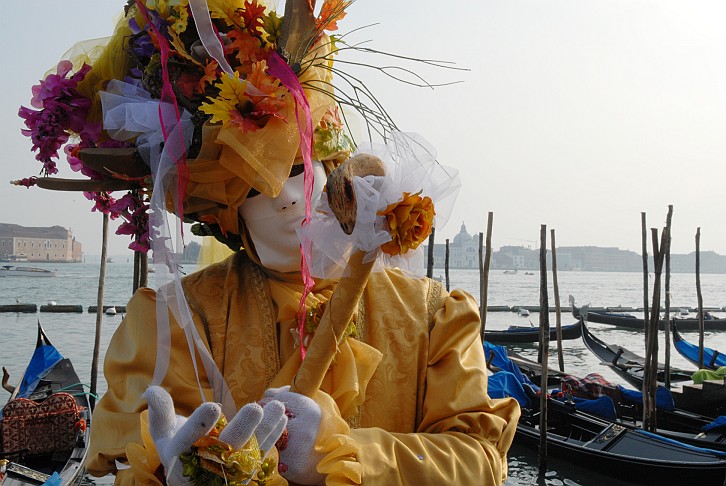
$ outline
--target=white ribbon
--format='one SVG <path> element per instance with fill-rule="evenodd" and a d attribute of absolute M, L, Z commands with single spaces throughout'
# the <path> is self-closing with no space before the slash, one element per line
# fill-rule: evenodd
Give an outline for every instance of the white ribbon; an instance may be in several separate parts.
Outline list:
<path fill-rule="evenodd" d="M 223 47 L 214 30 L 208 7 L 207 0 L 189 0 L 190 9 L 202 44 L 210 56 L 217 61 L 222 70 L 228 74 L 233 75 L 233 70 L 226 60 Z"/>

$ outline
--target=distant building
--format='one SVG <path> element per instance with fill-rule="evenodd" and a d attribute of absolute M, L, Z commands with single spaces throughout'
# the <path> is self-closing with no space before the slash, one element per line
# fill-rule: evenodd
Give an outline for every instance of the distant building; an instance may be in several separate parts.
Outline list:
<path fill-rule="evenodd" d="M 558 270 L 569 271 L 628 272 L 642 272 L 643 265 L 641 255 L 635 252 L 614 247 L 578 246 L 557 246 L 557 260 Z M 490 265 L 490 269 L 519 270 L 538 270 L 540 266 L 540 250 L 522 246 L 503 246 L 496 250 L 492 249 Z M 449 269 L 479 269 L 479 235 L 469 235 L 463 222 L 460 231 L 449 243 Z M 700 251 L 701 273 L 726 273 L 726 257 L 711 251 Z M 695 273 L 695 252 L 685 255 L 671 254 L 671 273 Z M 446 255 L 446 243 L 434 243 L 434 268 L 445 269 Z M 552 269 L 551 251 L 547 250 L 547 268 Z M 652 254 L 649 258 L 649 268 L 652 273 L 654 267 Z M 423 245 L 425 262 L 428 254 L 427 245 Z M 482 254 L 484 257 L 486 248 L 482 247 Z"/>
<path fill-rule="evenodd" d="M 465 224 L 462 223 L 460 231 L 449 244 L 449 267 L 458 269 L 469 268 L 479 268 L 479 258 L 478 247 L 479 243 L 478 236 L 468 234 Z M 438 267 L 442 268 L 445 266 L 446 250 L 446 244 L 438 244 L 434 243 L 434 267 Z M 424 244 L 424 255 L 427 255 L 428 247 Z"/>
<path fill-rule="evenodd" d="M 71 231 L 60 226 L 44 227 L 25 227 L 14 224 L 0 223 L 0 260 L 7 261 L 52 262 L 82 262 L 82 244 L 76 241 Z"/>

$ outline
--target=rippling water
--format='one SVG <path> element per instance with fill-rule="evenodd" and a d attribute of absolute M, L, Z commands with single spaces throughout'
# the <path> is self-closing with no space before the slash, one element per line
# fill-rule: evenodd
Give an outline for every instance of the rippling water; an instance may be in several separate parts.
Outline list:
<path fill-rule="evenodd" d="M 4 343 L 0 363 L 11 372 L 11 382 L 19 378 L 34 348 L 36 335 L 36 319 L 40 319 L 51 340 L 65 356 L 72 360 L 81 379 L 89 383 L 93 353 L 96 314 L 86 313 L 88 306 L 96 306 L 99 264 L 84 263 L 80 264 L 46 264 L 32 265 L 59 271 L 57 278 L 32 278 L 22 277 L 0 278 L 0 304 L 29 303 L 40 305 L 53 301 L 59 304 L 81 304 L 85 311 L 81 314 L 40 313 L 36 314 L 0 314 L 0 330 Z M 567 303 L 569 295 L 575 296 L 577 305 L 643 307 L 642 275 L 638 273 L 559 272 L 558 279 L 563 325 L 574 322 Z M 539 306 L 539 275 L 511 274 L 495 271 L 489 275 L 488 306 Z M 566 371 L 580 375 L 595 371 L 616 383 L 626 384 L 591 354 L 580 340 L 563 341 Z M 564 485 L 627 484 L 597 475 L 582 467 L 550 459 L 545 485 Z M 109 305 L 125 305 L 131 295 L 132 264 L 127 262 L 107 264 L 104 304 Z M 535 453 L 515 446 L 510 455 L 510 478 L 507 485 L 528 485 L 537 483 L 537 458 Z M 697 307 L 695 274 L 673 274 L 671 280 L 671 308 Z M 591 325 L 592 330 L 606 342 L 618 343 L 639 354 L 644 354 L 643 333 L 600 325 Z M 700 276 L 704 307 L 721 308 L 726 305 L 726 275 L 707 274 Z M 529 317 L 519 317 L 513 312 L 490 312 L 487 317 L 487 329 L 503 328 L 513 324 L 538 325 L 539 315 L 533 312 Z M 453 270 L 450 275 L 452 288 L 462 288 L 479 299 L 479 273 L 474 270 Z M 121 316 L 103 315 L 99 369 L 102 369 L 104 353 L 113 332 L 121 320 Z M 722 350 L 726 349 L 726 332 L 707 332 L 705 338 L 706 345 Z M 525 356 L 536 357 L 536 349 L 532 346 L 519 346 L 512 349 Z M 689 369 L 693 367 L 672 351 L 672 365 Z M 551 273 L 548 277 L 550 306 L 555 306 Z M 102 394 L 107 386 L 101 375 L 98 381 L 98 393 Z M 95 484 L 111 484 L 110 478 L 94 479 Z M 551 363 L 556 364 L 557 353 L 554 347 L 550 353 Z M 697 334 L 683 333 L 693 342 Z M 553 312 L 549 320 L 554 325 L 556 317 Z M 726 317 L 725 312 L 715 312 L 719 317 Z M 194 266 L 186 266 L 185 271 L 193 271 Z M 437 271 L 434 275 L 443 275 L 443 271 Z"/>

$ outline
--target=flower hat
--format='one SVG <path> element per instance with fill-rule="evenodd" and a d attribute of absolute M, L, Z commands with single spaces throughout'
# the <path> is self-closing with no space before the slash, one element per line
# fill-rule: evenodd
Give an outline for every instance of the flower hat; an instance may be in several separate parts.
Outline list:
<path fill-rule="evenodd" d="M 135 235 L 133 250 L 149 249 L 148 217 L 149 191 L 155 184 L 167 191 L 166 208 L 189 221 L 197 221 L 222 238 L 240 233 L 237 211 L 250 190 L 276 197 L 294 165 L 309 159 L 343 161 L 354 147 L 344 128 L 331 82 L 336 39 L 325 34 L 336 29 L 351 1 L 325 0 L 317 17 L 313 14 L 314 1 L 288 1 L 283 18 L 257 0 L 130 0 L 112 36 L 100 43 L 84 42 L 76 47 L 77 54 L 59 63 L 57 70 L 33 88 L 32 108 L 21 107 L 19 113 L 25 124 L 44 177 L 23 179 L 15 184 L 65 190 L 84 190 L 96 209 L 126 220 L 118 232 Z M 71 180 L 47 177 L 57 173 L 56 159 L 62 146 L 72 169 L 88 178 Z M 109 191 L 128 190 L 128 194 L 116 200 Z"/>

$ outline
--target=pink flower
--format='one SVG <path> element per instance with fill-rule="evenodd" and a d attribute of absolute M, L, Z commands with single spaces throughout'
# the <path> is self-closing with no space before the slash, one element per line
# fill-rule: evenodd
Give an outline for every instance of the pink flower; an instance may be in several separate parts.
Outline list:
<path fill-rule="evenodd" d="M 31 150 L 37 152 L 36 159 L 43 163 L 42 173 L 46 175 L 58 173 L 54 159 L 58 159 L 58 151 L 68 140 L 71 133 L 83 134 L 88 131 L 86 119 L 92 101 L 84 97 L 76 90 L 78 82 L 84 79 L 91 68 L 86 64 L 77 72 L 70 77 L 66 78 L 72 67 L 70 61 L 63 61 L 58 64 L 57 73 L 49 75 L 37 85 L 32 88 L 33 96 L 31 104 L 36 110 L 21 106 L 18 112 L 19 116 L 24 119 L 27 129 L 21 130 L 23 134 L 30 137 L 33 144 Z"/>

